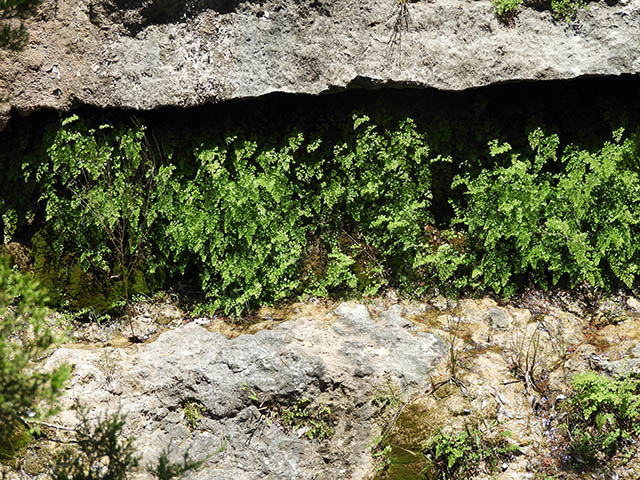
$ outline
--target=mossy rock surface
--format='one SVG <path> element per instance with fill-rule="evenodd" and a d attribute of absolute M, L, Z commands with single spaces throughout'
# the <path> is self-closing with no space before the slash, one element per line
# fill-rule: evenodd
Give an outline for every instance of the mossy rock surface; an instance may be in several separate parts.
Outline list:
<path fill-rule="evenodd" d="M 10 466 L 14 466 L 17 459 L 21 457 L 26 447 L 32 440 L 32 436 L 24 426 L 15 422 L 11 422 L 7 424 L 0 422 L 0 463 Z"/>
<path fill-rule="evenodd" d="M 106 313 L 113 310 L 115 305 L 124 298 L 124 291 L 123 282 L 106 279 L 97 274 L 85 271 L 76 257 L 69 253 L 59 259 L 52 248 L 51 233 L 45 228 L 34 235 L 32 248 L 33 268 L 36 277 L 47 291 L 52 306 L 68 308 L 73 311 L 88 309 L 97 314 Z M 143 294 L 151 294 L 149 283 L 143 274 L 139 271 L 135 271 L 132 276 L 129 287 L 130 295 Z"/>

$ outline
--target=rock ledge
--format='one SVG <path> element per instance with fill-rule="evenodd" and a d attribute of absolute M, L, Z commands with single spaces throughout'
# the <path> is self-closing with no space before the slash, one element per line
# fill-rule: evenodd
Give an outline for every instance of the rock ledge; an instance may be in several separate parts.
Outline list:
<path fill-rule="evenodd" d="M 353 88 L 377 88 L 386 86 L 459 90 L 510 81 L 568 79 L 586 76 L 610 76 L 640 73 L 640 2 L 635 0 L 609 5 L 605 2 L 591 3 L 588 11 L 580 11 L 575 22 L 553 21 L 551 14 L 524 7 L 512 28 L 499 24 L 490 1 L 424 0 L 408 4 L 410 28 L 394 38 L 394 20 L 399 8 L 396 0 L 324 0 L 319 2 L 280 0 L 205 0 L 188 2 L 103 0 L 45 0 L 40 15 L 30 23 L 31 43 L 25 51 L 0 58 L 0 98 L 10 99 L 0 107 L 0 127 L 7 122 L 11 108 L 23 114 L 44 108 L 65 110 L 82 105 L 131 109 L 153 109 L 165 106 L 187 107 L 239 98 L 256 97 L 275 92 L 317 94 Z"/>

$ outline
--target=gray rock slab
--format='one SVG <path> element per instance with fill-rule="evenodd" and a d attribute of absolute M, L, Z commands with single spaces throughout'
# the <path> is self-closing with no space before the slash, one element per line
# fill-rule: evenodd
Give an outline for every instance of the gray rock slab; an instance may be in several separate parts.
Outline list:
<path fill-rule="evenodd" d="M 511 325 L 512 319 L 511 315 L 504 309 L 495 307 L 489 309 L 487 313 L 489 322 L 494 328 L 506 329 Z"/>
<path fill-rule="evenodd" d="M 3 54 L 0 58 L 0 97 L 8 100 L 0 106 L 0 129 L 9 121 L 11 109 L 24 115 L 42 108 L 65 110 L 83 105 L 135 109 L 151 109 L 167 106 L 187 107 L 239 98 L 257 97 L 274 92 L 317 94 L 353 88 L 378 88 L 382 86 L 459 90 L 518 80 L 545 80 L 640 73 L 640 3 L 634 0 L 626 2 L 589 2 L 589 10 L 581 10 L 573 22 L 555 21 L 550 12 L 523 7 L 513 27 L 503 26 L 497 19 L 491 1 L 443 0 L 423 0 L 406 4 L 411 21 L 399 44 L 391 42 L 400 1 L 394 0 L 326 0 L 315 2 L 282 0 L 170 2 L 163 0 L 128 2 L 121 0 L 45 0 L 37 16 L 27 24 L 32 39 L 24 52 Z"/>
<path fill-rule="evenodd" d="M 636 311 L 640 311 L 640 300 L 634 297 L 628 297 L 626 301 L 627 306 L 632 310 Z"/>
<path fill-rule="evenodd" d="M 191 475 L 195 479 L 269 479 L 362 478 L 372 469 L 369 442 L 380 432 L 375 419 L 375 395 L 391 386 L 407 398 L 429 386 L 428 373 L 444 358 L 446 347 L 440 338 L 429 333 L 408 331 L 397 308 L 385 317 L 372 318 L 365 305 L 345 302 L 336 309 L 332 318 L 317 320 L 306 318 L 285 322 L 273 329 L 229 339 L 219 333 L 210 331 L 193 322 L 162 334 L 153 342 L 130 348 L 61 348 L 48 361 L 49 368 L 64 362 L 75 365 L 71 382 L 63 398 L 63 406 L 68 409 L 77 400 L 91 408 L 91 414 L 120 407 L 128 416 L 127 433 L 135 436 L 145 463 L 153 461 L 168 444 L 184 449 L 190 445 L 195 456 L 205 457 L 225 444 L 225 450 L 212 456 L 201 471 Z M 269 405 L 306 399 L 314 406 L 329 407 L 335 433 L 329 442 L 307 439 L 300 433 L 284 427 L 270 414 Z M 184 418 L 183 407 L 188 402 L 197 402 L 205 407 L 195 429 Z M 66 409 L 56 421 L 73 425 L 74 417 Z M 260 398 L 260 404 L 250 399 L 254 395 Z"/>

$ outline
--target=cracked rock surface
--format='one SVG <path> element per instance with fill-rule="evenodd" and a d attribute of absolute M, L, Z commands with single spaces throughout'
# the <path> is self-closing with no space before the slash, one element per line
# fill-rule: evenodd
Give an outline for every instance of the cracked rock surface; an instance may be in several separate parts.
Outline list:
<path fill-rule="evenodd" d="M 0 105 L 0 129 L 7 125 L 12 109 L 24 115 L 42 108 L 65 110 L 84 105 L 130 109 L 152 109 L 164 106 L 192 106 L 238 98 L 256 97 L 275 92 L 320 94 L 349 88 L 391 86 L 459 90 L 517 80 L 546 80 L 640 73 L 640 1 L 591 2 L 572 22 L 554 20 L 550 12 L 523 7 L 513 27 L 499 24 L 490 0 L 422 0 L 407 4 L 409 21 L 405 30 L 394 30 L 400 11 L 397 0 L 323 0 L 319 1 L 263 0 L 193 0 L 182 2 L 163 0 L 45 0 L 38 16 L 28 22 L 32 40 L 22 53 L 4 53 L 0 60 L 0 98 L 8 99 Z"/>
<path fill-rule="evenodd" d="M 57 350 L 47 363 L 51 366 L 64 362 L 74 365 L 70 386 L 64 395 L 63 404 L 68 409 L 77 401 L 89 408 L 91 416 L 120 408 L 128 417 L 127 434 L 134 435 L 144 463 L 151 463 L 164 447 L 171 444 L 176 452 L 190 446 L 192 457 L 203 458 L 224 446 L 224 451 L 212 456 L 203 469 L 190 477 L 202 479 L 256 479 L 363 478 L 371 468 L 370 443 L 381 429 L 374 418 L 377 412 L 374 398 L 391 385 L 407 396 L 425 390 L 429 383 L 428 374 L 444 357 L 447 348 L 439 336 L 420 330 L 393 308 L 374 318 L 365 305 L 346 302 L 323 318 L 301 318 L 281 323 L 274 328 L 229 339 L 220 333 L 208 330 L 192 322 L 164 333 L 148 344 L 127 348 L 64 348 Z M 328 441 L 304 438 L 302 430 L 283 426 L 277 416 L 269 417 L 269 405 L 292 404 L 303 399 L 313 407 L 330 408 L 330 426 L 335 432 Z M 185 419 L 184 406 L 191 403 L 202 405 L 201 418 L 193 425 Z M 72 410 L 65 410 L 56 421 L 72 426 L 77 420 Z"/>
<path fill-rule="evenodd" d="M 129 323 L 123 318 L 106 325 L 74 324 L 72 337 L 77 341 L 55 351 L 45 362 L 50 368 L 61 363 L 73 364 L 72 377 L 62 399 L 62 412 L 48 421 L 64 429 L 45 427 L 45 436 L 28 447 L 9 480 L 46 479 L 46 466 L 78 420 L 74 405 L 79 401 L 91 419 L 120 409 L 128 415 L 124 435 L 134 438 L 144 466 L 152 463 L 169 444 L 176 457 L 189 448 L 193 458 L 207 460 L 202 470 L 191 474 L 190 479 L 325 479 L 420 478 L 428 462 L 421 450 L 437 431 L 454 434 L 473 426 L 489 438 L 499 438 L 504 431 L 520 452 L 506 459 L 493 474 L 481 464 L 476 479 L 535 480 L 543 471 L 570 480 L 586 479 L 581 470 L 568 468 L 564 401 L 572 395 L 570 384 L 574 374 L 591 371 L 612 376 L 640 372 L 640 315 L 634 307 L 638 299 L 619 292 L 593 303 L 591 297 L 560 291 L 545 293 L 531 290 L 507 303 L 489 297 L 452 299 L 437 296 L 426 303 L 401 299 L 392 291 L 381 297 L 338 305 L 317 298 L 277 308 L 264 307 L 242 325 L 217 316 L 194 318 L 179 309 L 170 295 L 138 302 L 131 308 L 134 330 L 149 340 L 142 344 L 127 342 Z M 632 460 L 606 462 L 586 475 L 590 478 L 633 480 L 640 478 L 640 456 L 636 447 Z M 307 419 L 297 423 L 283 420 L 297 408 L 322 413 L 315 426 Z M 380 458 L 381 446 L 371 448 L 382 437 L 387 456 Z M 149 479 L 142 470 L 130 478 Z"/>

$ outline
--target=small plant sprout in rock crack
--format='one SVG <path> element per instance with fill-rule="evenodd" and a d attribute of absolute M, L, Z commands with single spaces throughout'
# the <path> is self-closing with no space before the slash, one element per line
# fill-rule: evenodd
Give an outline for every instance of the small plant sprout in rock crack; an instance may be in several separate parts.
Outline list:
<path fill-rule="evenodd" d="M 448 334 L 448 346 L 447 367 L 449 374 L 449 378 L 445 380 L 432 385 L 431 393 L 433 393 L 445 384 L 450 383 L 456 385 L 465 397 L 467 394 L 467 388 L 458 376 L 459 372 L 459 344 L 461 340 L 460 335 L 460 326 L 462 321 L 461 317 L 457 316 L 447 315 L 447 323 L 446 330 Z"/>
<path fill-rule="evenodd" d="M 196 429 L 200 420 L 202 416 L 205 411 L 204 405 L 198 401 L 189 401 L 183 404 L 183 414 L 184 418 L 187 423 L 192 429 Z"/>
<path fill-rule="evenodd" d="M 495 421 L 489 428 L 483 431 L 476 427 L 465 425 L 461 431 L 449 433 L 439 431 L 428 441 L 423 450 L 424 455 L 428 461 L 425 471 L 426 478 L 461 479 L 469 479 L 480 473 L 493 474 L 502 465 L 520 452 L 520 447 L 510 441 L 511 431 L 498 429 Z"/>
<path fill-rule="evenodd" d="M 371 455 L 374 460 L 375 465 L 374 470 L 376 472 L 381 472 L 387 468 L 391 463 L 392 446 L 385 441 L 385 437 L 381 434 L 374 438 L 369 444 L 371 451 Z"/>
<path fill-rule="evenodd" d="M 329 406 L 320 404 L 316 405 L 306 398 L 290 399 L 285 399 L 278 401 L 271 399 L 262 399 L 259 393 L 244 383 L 243 389 L 247 397 L 258 410 L 262 421 L 262 427 L 269 426 L 274 422 L 278 423 L 286 430 L 293 430 L 298 437 L 304 437 L 310 440 L 324 440 L 330 438 L 334 433 L 332 412 Z"/>
<path fill-rule="evenodd" d="M 315 439 L 322 440 L 333 435 L 334 430 L 331 424 L 331 411 L 329 407 L 322 405 L 315 408 L 311 408 L 311 404 L 308 399 L 302 398 L 289 405 L 280 406 L 278 413 L 280 419 L 283 424 L 293 428 L 299 437 L 304 436 L 309 439 Z"/>
<path fill-rule="evenodd" d="M 563 20 L 569 22 L 574 20 L 579 10 L 588 8 L 586 0 L 550 0 L 550 9 L 555 20 Z M 495 9 L 496 16 L 501 23 L 507 27 L 511 27 L 515 26 L 515 21 L 518 15 L 520 7 L 524 4 L 523 0 L 493 0 L 492 3 Z"/>
<path fill-rule="evenodd" d="M 574 19 L 576 15 L 579 10 L 587 8 L 587 2 L 584 0 L 551 0 L 551 9 L 553 13 L 554 18 L 559 20 L 563 20 L 570 21 Z"/>
<path fill-rule="evenodd" d="M 522 333 L 515 332 L 509 353 L 509 362 L 511 370 L 514 376 L 523 381 L 527 391 L 534 390 L 539 391 L 536 381 L 538 362 L 538 356 L 540 345 L 540 339 L 541 333 L 538 326 L 532 334 Z"/>
<path fill-rule="evenodd" d="M 515 20 L 517 16 L 519 7 L 522 5 L 522 0 L 493 0 L 493 5 L 495 9 L 496 16 L 501 23 L 509 27 L 515 26 Z"/>
<path fill-rule="evenodd" d="M 402 402 L 398 393 L 397 388 L 388 381 L 386 389 L 382 390 L 373 397 L 372 402 L 378 409 L 378 412 L 382 415 L 386 414 L 391 411 L 392 412 L 401 406 Z"/>

